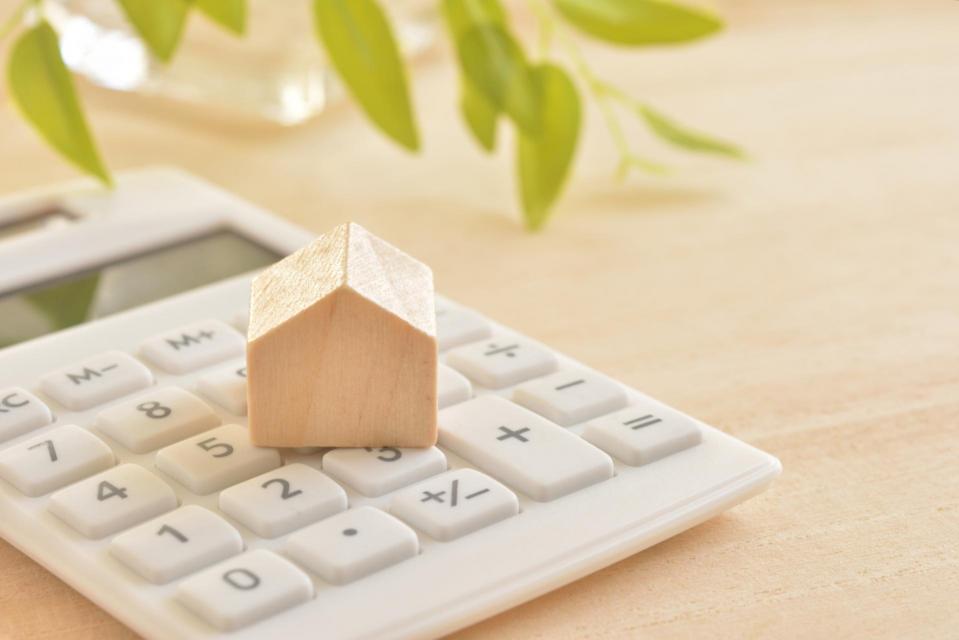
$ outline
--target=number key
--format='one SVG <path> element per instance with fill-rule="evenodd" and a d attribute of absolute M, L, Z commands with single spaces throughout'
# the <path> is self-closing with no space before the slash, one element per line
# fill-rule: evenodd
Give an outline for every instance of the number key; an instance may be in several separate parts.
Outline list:
<path fill-rule="evenodd" d="M 0 476 L 27 496 L 39 496 L 113 466 L 115 457 L 109 447 L 97 437 L 76 425 L 63 425 L 34 438 L 18 444 L 0 452 Z"/>
<path fill-rule="evenodd" d="M 368 496 L 379 496 L 402 487 L 445 471 L 447 467 L 445 455 L 435 447 L 423 449 L 384 447 L 382 448 L 350 448 L 336 449 L 327 453 L 323 458 L 323 469 L 331 476 L 351 486 L 361 493 Z"/>
<path fill-rule="evenodd" d="M 92 538 L 99 538 L 139 523 L 177 507 L 177 499 L 172 489 L 155 475 L 137 464 L 124 464 L 55 492 L 50 498 L 48 507 L 50 511 L 85 536 Z"/>
<path fill-rule="evenodd" d="M 208 622 L 221 630 L 233 630 L 291 607 L 309 601 L 313 595 L 313 584 L 309 577 L 292 563 L 273 552 L 263 549 L 256 549 L 225 561 L 189 578 L 179 585 L 176 594 L 177 599 Z"/>
<path fill-rule="evenodd" d="M 239 553 L 243 550 L 243 542 L 238 531 L 219 515 L 197 505 L 186 505 L 167 514 L 138 526 L 114 538 L 110 545 L 111 554 L 144 578 L 156 584 L 163 584 Z"/>
<path fill-rule="evenodd" d="M 144 453 L 173 443 L 219 425 L 220 420 L 210 407 L 194 395 L 180 388 L 172 387 L 158 390 L 112 407 L 100 413 L 97 418 L 97 429 L 135 453 Z"/>
<path fill-rule="evenodd" d="M 295 463 L 276 469 L 224 490 L 219 496 L 219 506 L 222 511 L 235 519 L 261 537 L 270 538 L 279 536 L 346 509 L 347 497 L 344 490 L 320 471 L 303 464 Z"/>
<path fill-rule="evenodd" d="M 241 426 L 233 424 L 222 426 L 166 447 L 157 452 L 155 463 L 158 469 L 173 478 L 193 492 L 202 495 L 214 492 L 280 466 L 282 460 L 276 449 L 256 447 L 250 443 L 248 431 Z"/>

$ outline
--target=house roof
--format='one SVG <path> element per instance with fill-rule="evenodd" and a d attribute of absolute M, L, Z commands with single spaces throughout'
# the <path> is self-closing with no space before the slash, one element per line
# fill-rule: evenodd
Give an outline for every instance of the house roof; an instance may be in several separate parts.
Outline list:
<path fill-rule="evenodd" d="M 435 324 L 432 271 L 427 266 L 374 235 L 358 224 L 345 223 L 322 235 L 308 245 L 266 269 L 252 281 L 249 341 L 260 338 L 341 288 L 347 287 L 426 334 L 435 336 Z"/>

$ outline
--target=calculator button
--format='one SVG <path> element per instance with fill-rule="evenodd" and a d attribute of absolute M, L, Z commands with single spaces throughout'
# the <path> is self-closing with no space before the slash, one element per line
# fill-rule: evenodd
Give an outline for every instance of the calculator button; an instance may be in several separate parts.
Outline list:
<path fill-rule="evenodd" d="M 153 376 L 147 367 L 127 354 L 119 351 L 110 351 L 58 370 L 44 376 L 40 381 L 42 391 L 70 410 L 81 411 L 147 387 L 153 383 Z"/>
<path fill-rule="evenodd" d="M 197 387 L 200 393 L 232 414 L 242 416 L 247 415 L 247 386 L 246 365 L 245 361 L 239 360 L 231 364 L 215 370 L 199 379 Z"/>
<path fill-rule="evenodd" d="M 509 338 L 503 338 L 459 347 L 450 351 L 447 357 L 447 363 L 478 384 L 491 389 L 497 389 L 513 385 L 526 380 L 553 372 L 558 365 L 554 354 L 525 340 Z"/>
<path fill-rule="evenodd" d="M 396 495 L 390 505 L 391 513 L 435 539 L 442 541 L 452 540 L 517 514 L 519 510 L 518 500 L 515 494 L 500 483 L 484 474 L 468 467 L 448 472 L 404 490 Z"/>
<path fill-rule="evenodd" d="M 60 490 L 51 496 L 48 507 L 51 512 L 88 538 L 99 538 L 132 526 L 177 507 L 177 498 L 172 489 L 155 475 L 137 464 L 123 464 Z"/>
<path fill-rule="evenodd" d="M 470 383 L 463 375 L 451 368 L 442 364 L 438 364 L 438 378 L 437 382 L 438 390 L 438 408 L 444 408 L 447 406 L 468 400 L 472 395 L 472 391 Z"/>
<path fill-rule="evenodd" d="M 223 491 L 219 497 L 219 508 L 261 537 L 270 538 L 280 536 L 346 509 L 347 497 L 344 490 L 324 474 L 304 464 L 294 463 L 255 477 Z"/>
<path fill-rule="evenodd" d="M 34 429 L 51 423 L 53 419 L 50 409 L 34 395 L 19 387 L 12 387 L 0 390 L 0 441 L 5 441 Z"/>
<path fill-rule="evenodd" d="M 140 353 L 154 364 L 168 373 L 179 374 L 187 373 L 228 359 L 243 355 L 245 348 L 245 339 L 240 333 L 222 321 L 210 319 L 184 326 L 148 339 L 140 347 Z"/>
<path fill-rule="evenodd" d="M 232 324 L 239 329 L 241 333 L 246 334 L 248 330 L 250 318 L 250 314 L 248 310 L 246 310 L 236 314 L 233 318 Z"/>
<path fill-rule="evenodd" d="M 604 377 L 584 372 L 563 371 L 519 385 L 513 392 L 513 400 L 560 425 L 569 426 L 618 410 L 626 406 L 627 397 L 623 389 L 616 383 Z"/>
<path fill-rule="evenodd" d="M 242 554 L 203 571 L 180 584 L 175 597 L 184 605 L 212 625 L 223 631 L 236 629 L 310 600 L 313 595 L 313 586 L 309 577 L 289 561 L 270 551 L 263 549 L 257 549 Z"/>
<path fill-rule="evenodd" d="M 163 584 L 240 553 L 243 549 L 243 541 L 238 531 L 219 515 L 197 505 L 186 505 L 125 532 L 113 539 L 109 548 L 111 554 L 143 578 L 156 584 Z"/>
<path fill-rule="evenodd" d="M 438 448 L 432 447 L 423 449 L 407 448 L 381 447 L 382 448 L 345 448 L 332 450 L 323 457 L 323 469 L 331 476 L 349 485 L 366 496 L 379 496 L 418 481 L 445 471 L 447 467 L 446 457 Z"/>
<path fill-rule="evenodd" d="M 157 468 L 197 494 L 204 495 L 217 491 L 280 466 L 281 458 L 276 449 L 256 447 L 250 443 L 248 430 L 241 426 L 230 423 L 166 447 L 157 452 L 155 463 Z"/>
<path fill-rule="evenodd" d="M 479 314 L 471 310 L 455 306 L 448 303 L 436 301 L 436 324 L 438 347 L 440 351 L 487 338 L 492 335 L 490 323 Z"/>
<path fill-rule="evenodd" d="M 180 388 L 172 387 L 153 391 L 129 401 L 114 406 L 100 413 L 97 418 L 97 429 L 135 453 L 148 452 L 219 425 L 221 420 L 207 405 L 194 395 Z"/>
<path fill-rule="evenodd" d="M 75 425 L 63 425 L 34 438 L 18 444 L 0 452 L 0 476 L 27 496 L 39 496 L 113 466 L 114 456 L 110 448 L 96 436 Z"/>
<path fill-rule="evenodd" d="M 376 508 L 365 506 L 336 515 L 296 533 L 288 541 L 286 551 L 292 559 L 314 572 L 324 580 L 333 584 L 343 584 L 348 583 L 417 555 L 419 548 L 418 538 L 413 530 L 395 518 Z"/>
<path fill-rule="evenodd" d="M 613 473 L 613 461 L 608 455 L 567 430 L 501 397 L 489 395 L 442 410 L 439 414 L 439 442 L 500 480 L 539 501 L 549 501 L 611 477 Z"/>
<path fill-rule="evenodd" d="M 689 418 L 676 412 L 658 407 L 634 406 L 587 423 L 583 433 L 584 438 L 629 465 L 637 466 L 649 463 L 700 443 L 702 437 L 699 427 Z"/>

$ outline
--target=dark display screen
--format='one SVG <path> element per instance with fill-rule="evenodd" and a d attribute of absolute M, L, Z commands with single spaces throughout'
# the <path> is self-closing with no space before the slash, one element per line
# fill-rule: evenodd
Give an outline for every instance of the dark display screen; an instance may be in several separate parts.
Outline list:
<path fill-rule="evenodd" d="M 231 231 L 220 232 L 153 250 L 87 271 L 0 296 L 0 348 L 8 346 L 192 289 L 271 264 L 283 256 Z"/>

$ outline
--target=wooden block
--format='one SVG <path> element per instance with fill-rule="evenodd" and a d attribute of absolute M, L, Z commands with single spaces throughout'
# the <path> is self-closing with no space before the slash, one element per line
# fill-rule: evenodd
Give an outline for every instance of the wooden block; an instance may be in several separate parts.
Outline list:
<path fill-rule="evenodd" d="M 286 447 L 350 447 L 373 446 L 428 447 L 437 440 L 437 351 L 432 270 L 354 223 L 341 225 L 260 274 L 253 280 L 247 356 L 248 410 L 251 439 L 256 445 Z"/>

